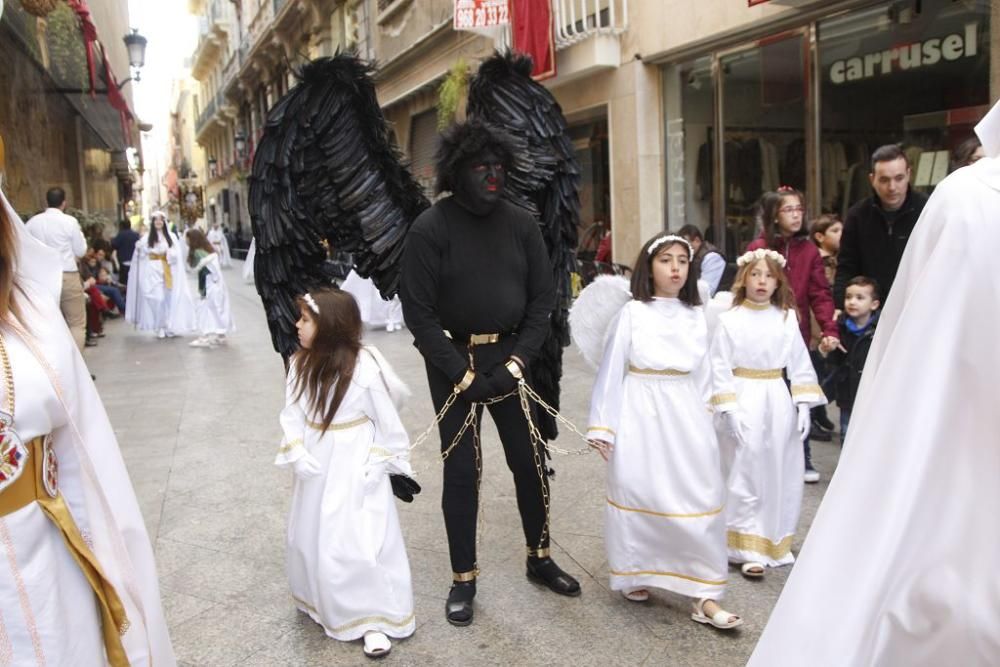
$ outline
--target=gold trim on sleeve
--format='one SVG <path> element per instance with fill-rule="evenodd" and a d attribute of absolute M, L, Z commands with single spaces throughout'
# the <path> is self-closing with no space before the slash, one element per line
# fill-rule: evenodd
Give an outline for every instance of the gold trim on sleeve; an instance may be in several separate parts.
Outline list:
<path fill-rule="evenodd" d="M 589 426 L 587 431 L 599 431 L 606 432 L 612 435 L 616 435 L 616 432 L 614 430 L 607 427 L 599 426 Z"/>
<path fill-rule="evenodd" d="M 820 386 L 816 384 L 810 384 L 808 385 L 791 385 L 791 395 L 794 397 L 805 395 L 822 395 L 822 390 Z"/>
<path fill-rule="evenodd" d="M 609 498 L 605 498 L 608 504 L 620 510 L 667 518 L 697 518 L 716 515 L 722 512 L 723 507 L 703 512 L 695 513 L 667 513 L 651 510 L 639 508 L 634 508 L 622 505 L 615 502 Z"/>
<path fill-rule="evenodd" d="M 690 372 L 670 368 L 664 369 L 651 369 L 639 368 L 629 363 L 628 371 L 631 373 L 642 375 L 664 376 L 673 377 L 680 377 L 689 376 Z"/>
<path fill-rule="evenodd" d="M 711 397 L 710 402 L 713 405 L 720 405 L 737 401 L 737 393 L 723 393 L 721 394 L 717 394 Z"/>
<path fill-rule="evenodd" d="M 614 576 L 624 577 L 647 576 L 663 576 L 677 578 L 707 585 L 718 586 L 725 586 L 728 580 L 709 580 L 702 578 L 672 572 L 647 570 L 622 572 L 620 571 L 610 570 L 610 574 Z"/>
<path fill-rule="evenodd" d="M 783 369 L 753 369 L 741 367 L 732 368 L 732 374 L 736 377 L 747 379 L 763 380 L 782 379 L 783 375 Z"/>
<path fill-rule="evenodd" d="M 747 551 L 764 555 L 774 560 L 780 560 L 790 553 L 794 535 L 788 535 L 779 542 L 773 542 L 763 536 L 727 531 L 727 547 L 732 550 Z"/>
<path fill-rule="evenodd" d="M 284 454 L 289 452 L 295 448 L 304 445 L 302 438 L 297 438 L 283 444 L 279 447 L 278 454 Z"/>

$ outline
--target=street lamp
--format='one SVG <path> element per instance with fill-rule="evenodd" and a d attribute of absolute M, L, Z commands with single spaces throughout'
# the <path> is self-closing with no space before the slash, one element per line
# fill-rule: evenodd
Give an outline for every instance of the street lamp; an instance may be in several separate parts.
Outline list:
<path fill-rule="evenodd" d="M 243 161 L 246 156 L 247 141 L 246 136 L 242 130 L 238 130 L 235 135 L 234 140 L 234 144 L 236 155 L 239 161 Z"/>
<path fill-rule="evenodd" d="M 134 81 L 140 82 L 140 70 L 144 66 L 147 41 L 145 37 L 138 33 L 138 29 L 133 28 L 131 33 L 127 34 L 123 39 L 127 49 L 130 68 L 134 71 Z"/>

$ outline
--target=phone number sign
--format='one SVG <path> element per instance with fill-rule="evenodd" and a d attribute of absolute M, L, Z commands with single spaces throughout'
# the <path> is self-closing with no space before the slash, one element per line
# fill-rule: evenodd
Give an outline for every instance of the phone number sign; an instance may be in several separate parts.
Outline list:
<path fill-rule="evenodd" d="M 455 5 L 453 26 L 455 30 L 477 30 L 510 24 L 508 0 L 456 0 Z"/>

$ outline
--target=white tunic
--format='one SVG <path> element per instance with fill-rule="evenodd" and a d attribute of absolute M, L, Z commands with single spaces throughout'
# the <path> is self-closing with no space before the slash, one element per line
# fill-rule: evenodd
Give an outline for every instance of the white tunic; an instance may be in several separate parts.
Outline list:
<path fill-rule="evenodd" d="M 127 288 L 126 319 L 141 330 L 165 330 L 172 333 L 183 334 L 194 331 L 196 327 L 195 309 L 187 281 L 185 268 L 186 254 L 182 243 L 171 234 L 173 244 L 169 245 L 161 237 L 153 249 L 148 246 L 148 236 L 142 237 L 137 243 Z M 166 263 L 170 266 L 171 288 L 167 288 L 166 271 L 163 260 L 150 258 L 151 254 L 166 255 Z"/>
<path fill-rule="evenodd" d="M 728 434 L 719 433 L 728 475 L 729 497 L 726 514 L 728 555 L 732 562 L 757 562 L 771 567 L 794 563 L 791 547 L 801 508 L 804 463 L 803 446 L 797 430 L 795 403 L 822 405 L 825 401 L 799 330 L 795 311 L 783 311 L 776 306 L 745 303 L 719 315 L 711 349 L 713 403 L 720 412 L 738 410 L 750 430 L 747 444 L 738 446 Z M 790 391 L 781 374 L 782 369 L 788 375 Z M 753 377 L 767 374 L 769 370 L 772 377 Z"/>
<path fill-rule="evenodd" d="M 1000 549 L 1000 533 L 994 512 L 1000 505 L 1000 403 L 997 392 L 1000 363 L 996 345 L 1000 322 L 1000 276 L 996 264 L 996 250 L 1000 245 L 1000 158 L 985 158 L 950 175 L 936 187 L 910 237 L 869 353 L 851 420 L 850 432 L 835 474 L 793 570 L 749 664 L 753 667 L 930 666 L 994 667 L 1000 660 L 1000 583 L 997 560 Z M 993 138 L 1000 153 L 1000 127 Z"/>
<path fill-rule="evenodd" d="M 208 231 L 206 236 L 208 241 L 212 244 L 219 256 L 221 267 L 228 268 L 232 265 L 230 251 L 227 239 L 221 229 L 217 228 L 213 228 Z"/>
<path fill-rule="evenodd" d="M 219 257 L 215 252 L 204 257 L 192 271 L 197 274 L 203 267 L 209 270 L 205 281 L 205 296 L 200 298 L 196 306 L 196 314 L 199 331 L 204 335 L 212 334 L 225 335 L 236 330 L 232 315 L 228 291 L 222 272 Z"/>
<path fill-rule="evenodd" d="M 719 450 L 708 406 L 707 330 L 702 308 L 690 308 L 676 299 L 658 298 L 649 303 L 629 301 L 613 323 L 592 396 L 588 437 L 610 441 L 615 445 L 607 470 L 606 541 L 612 590 L 655 587 L 697 598 L 719 599 L 724 595 L 727 573 L 724 514 L 725 487 L 720 468 Z M 648 371 L 675 371 L 679 374 L 655 374 Z"/>
<path fill-rule="evenodd" d="M 314 478 L 295 480 L 287 536 L 287 572 L 295 604 L 322 626 L 329 637 L 344 641 L 360 638 L 368 631 L 379 631 L 396 638 L 412 635 L 415 625 L 410 570 L 387 471 L 413 476 L 409 461 L 409 440 L 387 388 L 395 383 L 384 376 L 393 373 L 375 349 L 365 348 L 359 355 L 352 380 L 329 431 L 321 432 L 321 417 L 310 415 L 306 396 L 293 401 L 294 370 L 290 371 L 286 391 L 287 403 L 280 416 L 284 438 L 275 464 L 287 467 L 307 452 L 317 459 L 324 473 Z"/>
<path fill-rule="evenodd" d="M 342 290 L 351 294 L 358 305 L 362 320 L 367 327 L 402 326 L 403 322 L 402 306 L 398 296 L 394 296 L 392 300 L 386 301 L 381 295 L 372 280 L 360 277 L 356 272 L 352 270 L 341 286 Z"/>

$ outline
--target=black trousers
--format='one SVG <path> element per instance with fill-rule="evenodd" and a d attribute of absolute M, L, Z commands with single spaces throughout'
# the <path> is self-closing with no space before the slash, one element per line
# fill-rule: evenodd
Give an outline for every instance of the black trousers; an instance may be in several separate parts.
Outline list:
<path fill-rule="evenodd" d="M 549 547 L 549 538 L 546 523 L 545 495 L 548 491 L 544 453 L 532 445 L 528 427 L 518 396 L 514 396 L 486 407 L 496 426 L 504 451 L 507 464 L 513 475 L 519 512 L 527 546 L 532 549 Z M 476 535 L 479 500 L 477 460 L 473 433 L 470 427 L 444 462 L 442 504 L 453 572 L 461 574 L 476 570 Z M 513 338 L 490 345 L 472 347 L 475 369 L 487 372 L 506 360 L 513 346 Z M 442 452 L 450 446 L 469 412 L 470 404 L 459 396 L 439 425 Z M 453 391 L 454 385 L 443 373 L 428 363 L 426 367 L 430 391 L 436 413 L 440 410 Z M 464 355 L 468 354 L 465 345 L 456 345 Z M 483 406 L 476 406 L 481 423 Z"/>

